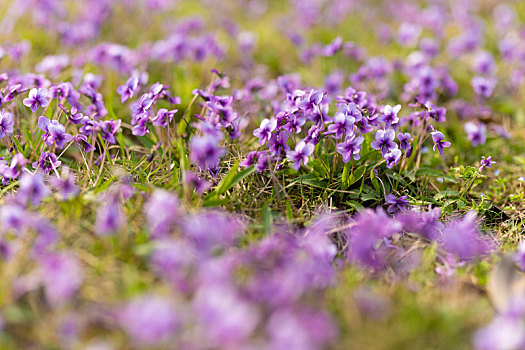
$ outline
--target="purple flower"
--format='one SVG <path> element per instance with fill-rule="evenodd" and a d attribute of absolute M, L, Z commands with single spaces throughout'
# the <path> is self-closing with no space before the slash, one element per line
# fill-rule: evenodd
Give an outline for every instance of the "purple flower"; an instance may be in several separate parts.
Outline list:
<path fill-rule="evenodd" d="M 451 145 L 451 143 L 447 141 L 444 141 L 444 134 L 439 131 L 435 131 L 431 133 L 434 144 L 433 148 L 434 152 L 437 148 L 440 154 L 444 154 L 444 148 L 452 146 Z"/>
<path fill-rule="evenodd" d="M 377 245 L 385 238 L 389 238 L 394 234 L 401 230 L 401 224 L 390 217 L 379 207 L 375 211 L 371 209 L 366 209 L 358 213 L 354 221 L 355 225 L 349 229 L 350 243 L 349 259 L 357 261 L 364 265 L 372 267 L 377 269 L 383 267 L 385 262 L 387 250 L 388 248 L 382 245 Z"/>
<path fill-rule="evenodd" d="M 173 303 L 165 297 L 158 295 L 145 295 L 131 301 L 124 309 L 120 315 L 119 322 L 125 330 L 128 335 L 137 343 L 148 346 L 166 344 L 175 333 L 179 327 L 180 321 Z"/>
<path fill-rule="evenodd" d="M 82 134 L 79 134 L 74 136 L 74 140 L 78 143 L 84 152 L 87 153 L 91 152 L 95 150 L 95 147 L 88 142 L 87 136 Z"/>
<path fill-rule="evenodd" d="M 258 311 L 255 306 L 242 299 L 234 289 L 226 285 L 210 286 L 202 286 L 196 293 L 193 303 L 193 307 L 200 324 L 204 327 L 204 334 L 210 344 L 209 348 L 244 348 L 242 344 L 244 340 L 249 338 L 256 329 L 260 317 Z"/>
<path fill-rule="evenodd" d="M 411 137 L 410 133 L 398 133 L 397 138 L 399 142 L 399 146 L 401 150 L 410 150 L 412 147 L 410 143 L 411 139 Z"/>
<path fill-rule="evenodd" d="M 186 171 L 185 174 L 185 181 L 186 185 L 187 185 L 194 189 L 196 193 L 201 194 L 205 193 L 212 185 L 209 181 L 202 179 L 196 174 L 195 173 L 190 171 Z"/>
<path fill-rule="evenodd" d="M 472 87 L 477 95 L 487 98 L 491 96 L 494 89 L 496 85 L 496 79 L 494 78 L 487 78 L 479 76 L 477 76 L 472 79 L 471 84 Z"/>
<path fill-rule="evenodd" d="M 158 126 L 165 128 L 170 124 L 174 116 L 178 111 L 177 109 L 172 110 L 168 110 L 164 108 L 160 108 L 162 109 L 159 109 L 156 115 L 152 120 L 153 125 Z"/>
<path fill-rule="evenodd" d="M 117 200 L 111 199 L 97 209 L 96 222 L 95 224 L 96 228 L 96 233 L 101 236 L 105 236 L 116 233 L 126 224 L 125 217 L 123 213 Z"/>
<path fill-rule="evenodd" d="M 385 197 L 385 202 L 390 205 L 387 209 L 388 214 L 393 214 L 406 210 L 409 203 L 407 195 L 397 198 L 394 194 L 390 194 Z"/>
<path fill-rule="evenodd" d="M 525 241 L 520 241 L 516 252 L 514 253 L 513 258 L 514 261 L 518 266 L 521 271 L 525 271 Z"/>
<path fill-rule="evenodd" d="M 341 112 L 336 112 L 334 118 L 334 122 L 328 126 L 327 134 L 334 134 L 335 138 L 341 138 L 345 134 L 347 135 L 352 132 L 352 129 L 355 122 L 355 118 L 351 116 L 345 114 Z"/>
<path fill-rule="evenodd" d="M 184 217 L 183 228 L 184 235 L 194 242 L 196 248 L 201 252 L 207 254 L 217 247 L 222 248 L 229 246 L 234 243 L 236 238 L 241 234 L 243 226 L 240 221 L 233 217 L 218 211 L 205 211 L 192 215 L 187 215 Z"/>
<path fill-rule="evenodd" d="M 117 88 L 117 92 L 121 97 L 121 102 L 123 103 L 134 95 L 137 90 L 138 90 L 139 86 L 139 81 L 138 77 L 135 75 L 128 79 L 125 85 L 122 85 Z"/>
<path fill-rule="evenodd" d="M 144 209 L 148 223 L 150 234 L 155 238 L 167 236 L 172 232 L 174 225 L 179 222 L 181 217 L 179 201 L 177 196 L 166 191 L 158 189 L 153 192 L 153 194 L 144 207 Z"/>
<path fill-rule="evenodd" d="M 23 103 L 25 106 L 30 108 L 32 112 L 36 112 L 36 110 L 40 107 L 44 108 L 48 106 L 49 102 L 47 98 L 47 89 L 43 88 L 32 88 L 29 93 L 28 98 L 24 99 Z"/>
<path fill-rule="evenodd" d="M 405 211 L 400 215 L 395 218 L 402 224 L 404 231 L 418 234 L 427 239 L 436 240 L 441 236 L 441 231 L 445 225 L 439 221 L 441 212 L 439 208 L 435 208 L 427 212 L 423 212 L 419 210 Z"/>
<path fill-rule="evenodd" d="M 38 124 L 40 128 L 44 133 L 41 138 L 50 146 L 56 143 L 56 146 L 61 149 L 67 143 L 73 139 L 73 137 L 65 132 L 65 127 L 56 120 L 51 120 L 44 116 L 40 116 L 38 120 Z"/>
<path fill-rule="evenodd" d="M 282 308 L 273 312 L 266 326 L 266 331 L 270 339 L 270 344 L 269 348 L 279 350 L 290 349 L 313 350 L 326 348 L 330 343 L 335 340 L 337 334 L 335 324 L 329 315 L 323 312 L 317 312 L 307 309 L 302 309 L 296 310 L 289 308 Z"/>
<path fill-rule="evenodd" d="M 401 105 L 397 104 L 399 105 L 397 105 L 393 107 L 389 105 L 384 105 L 381 117 L 381 121 L 385 124 L 385 128 L 389 128 L 393 125 L 397 125 L 399 123 L 399 119 L 398 114 L 401 109 Z"/>
<path fill-rule="evenodd" d="M 119 129 L 121 124 L 121 119 L 116 119 L 118 120 L 111 120 L 103 121 L 99 122 L 100 129 L 101 133 L 101 138 L 111 144 L 115 144 L 116 142 L 114 135 L 118 130 Z"/>
<path fill-rule="evenodd" d="M 485 144 L 486 140 L 486 128 L 485 124 L 479 123 L 467 122 L 464 126 L 465 132 L 467 133 L 469 141 L 471 142 L 474 147 L 478 146 L 480 144 Z"/>
<path fill-rule="evenodd" d="M 62 170 L 62 177 L 52 176 L 49 181 L 53 189 L 60 191 L 59 192 L 62 200 L 67 200 L 76 196 L 80 191 L 78 187 L 75 182 L 75 175 L 70 172 L 69 167 L 65 166 Z"/>
<path fill-rule="evenodd" d="M 194 162 L 202 169 L 214 169 L 219 165 L 220 159 L 224 154 L 225 150 L 219 146 L 219 140 L 213 136 L 207 135 L 205 136 L 195 136 L 191 139 L 190 146 L 190 160 Z"/>
<path fill-rule="evenodd" d="M 53 153 L 49 152 L 42 152 L 39 158 L 39 161 L 32 164 L 33 168 L 34 168 L 43 172 L 47 174 L 53 169 L 57 168 L 61 165 L 61 161 L 58 161 L 56 155 Z"/>
<path fill-rule="evenodd" d="M 258 128 L 254 130 L 253 135 L 259 138 L 259 141 L 260 145 L 264 145 L 270 138 L 272 134 L 272 132 L 276 129 L 277 125 L 277 120 L 273 118 L 269 119 L 265 118 L 261 123 L 259 128 Z"/>
<path fill-rule="evenodd" d="M 34 206 L 38 206 L 40 204 L 41 200 L 49 196 L 50 192 L 48 188 L 44 183 L 44 178 L 42 174 L 37 172 L 33 175 L 28 173 L 23 174 L 20 180 L 20 186 L 17 194 L 17 198 L 21 203 L 26 204 L 30 203 Z"/>
<path fill-rule="evenodd" d="M 305 143 L 304 141 L 300 141 L 296 146 L 294 151 L 287 152 L 287 157 L 289 160 L 294 162 L 293 168 L 298 171 L 302 164 L 307 165 L 309 161 L 309 156 L 313 153 L 314 149 L 314 145 Z"/>
<path fill-rule="evenodd" d="M 316 108 L 318 108 L 318 107 L 322 100 L 325 94 L 325 92 L 315 91 L 316 90 L 311 90 L 308 96 L 305 96 L 298 104 L 298 106 L 304 113 L 307 116 L 314 113 Z"/>
<path fill-rule="evenodd" d="M 83 273 L 79 262 L 74 253 L 64 252 L 58 253 L 50 253 L 43 256 L 41 260 L 42 274 L 43 282 L 45 287 L 46 297 L 49 303 L 53 306 L 57 306 L 64 303 L 73 296 L 75 292 L 79 289 L 83 281 Z"/>
<path fill-rule="evenodd" d="M 484 156 L 483 155 L 480 162 L 482 170 L 483 169 L 486 168 L 491 168 L 493 164 L 497 163 L 494 161 L 492 161 L 492 157 L 490 156 L 487 158 Z"/>
<path fill-rule="evenodd" d="M 381 129 L 376 132 L 375 136 L 375 140 L 371 144 L 372 149 L 381 150 L 382 155 L 384 156 L 390 151 L 398 148 L 397 144 L 394 141 L 395 136 L 395 132 L 393 129 L 383 130 Z"/>
<path fill-rule="evenodd" d="M 350 159 L 359 160 L 360 156 L 361 146 L 364 140 L 364 136 L 357 136 L 353 133 L 346 136 L 345 141 L 337 144 L 336 148 L 338 153 L 342 155 L 343 163 L 349 163 Z"/>
<path fill-rule="evenodd" d="M 391 169 L 392 167 L 398 163 L 402 155 L 402 151 L 397 148 L 393 149 L 391 151 L 384 155 L 384 160 L 385 158 L 387 168 Z"/>
<path fill-rule="evenodd" d="M 285 131 L 280 131 L 280 132 L 276 134 L 272 133 L 270 140 L 269 150 L 273 155 L 278 157 L 283 153 L 287 153 L 290 149 L 290 148 L 287 144 L 287 143 L 289 136 L 287 132 Z"/>
<path fill-rule="evenodd" d="M 510 315 L 503 315 L 498 315 L 486 326 L 480 329 L 474 334 L 473 341 L 475 350 L 494 350 L 507 349 L 505 350 L 523 349 L 525 342 L 525 324 L 522 319 L 522 318 L 509 316 Z"/>
<path fill-rule="evenodd" d="M 485 254 L 491 250 L 491 245 L 488 240 L 482 237 L 476 222 L 476 212 L 470 211 L 462 218 L 448 223 L 444 229 L 442 235 L 442 242 L 443 246 L 446 251 L 455 255 L 461 260 L 469 260 L 478 256 Z"/>
<path fill-rule="evenodd" d="M 12 204 L 5 204 L 0 209 L 0 220 L 2 224 L 1 232 L 5 232 L 11 230 L 20 233 L 24 230 L 31 221 L 31 216 L 23 208 L 18 205 Z"/>
<path fill-rule="evenodd" d="M 1 139 L 12 134 L 13 132 L 14 121 L 13 118 L 13 114 L 9 112 L 1 111 L 0 114 L 0 139 Z"/>
<path fill-rule="evenodd" d="M 22 171 L 25 167 L 27 161 L 21 153 L 17 153 L 12 157 L 10 165 L 8 166 L 4 163 L 0 163 L 0 171 L 2 176 L 6 179 L 13 179 L 17 178 L 21 175 Z"/>

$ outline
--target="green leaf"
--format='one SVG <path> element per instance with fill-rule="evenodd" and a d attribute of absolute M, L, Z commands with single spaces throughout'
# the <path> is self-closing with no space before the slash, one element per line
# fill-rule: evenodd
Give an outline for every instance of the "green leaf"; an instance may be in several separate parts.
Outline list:
<path fill-rule="evenodd" d="M 357 211 L 360 211 L 364 209 L 364 208 L 365 207 L 358 202 L 353 200 L 349 200 L 345 202 Z"/>
<path fill-rule="evenodd" d="M 428 176 L 429 177 L 443 178 L 445 174 L 444 173 L 442 170 L 433 168 L 428 168 L 422 167 L 416 171 L 416 177 Z"/>
<path fill-rule="evenodd" d="M 263 230 L 265 234 L 269 234 L 272 232 L 273 228 L 273 215 L 268 202 L 264 207 L 262 211 L 263 217 Z"/>
<path fill-rule="evenodd" d="M 364 175 L 366 171 L 366 166 L 364 165 L 362 165 L 360 166 L 352 172 L 348 180 L 348 185 L 350 186 L 360 180 Z"/>
<path fill-rule="evenodd" d="M 255 171 L 255 167 L 253 165 L 247 168 L 237 172 L 238 168 L 238 161 L 230 170 L 228 173 L 218 185 L 215 191 L 213 191 L 220 195 L 223 194 L 228 190 L 238 183 L 251 174 Z"/>
<path fill-rule="evenodd" d="M 309 165 L 313 168 L 314 172 L 318 174 L 321 178 L 328 178 L 329 175 L 327 170 L 323 164 L 319 159 L 315 159 L 311 161 L 310 161 Z"/>
<path fill-rule="evenodd" d="M 376 176 L 374 172 L 374 170 L 373 168 L 370 172 L 370 179 L 372 184 L 374 188 L 377 193 L 381 193 L 381 188 Z"/>

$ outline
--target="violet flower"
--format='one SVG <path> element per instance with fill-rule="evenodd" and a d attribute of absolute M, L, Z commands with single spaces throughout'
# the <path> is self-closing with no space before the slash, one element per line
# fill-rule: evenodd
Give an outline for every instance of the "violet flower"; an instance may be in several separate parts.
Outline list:
<path fill-rule="evenodd" d="M 397 138 L 399 142 L 399 148 L 402 150 L 410 150 L 412 147 L 410 143 L 411 139 L 411 137 L 410 133 L 398 133 Z"/>
<path fill-rule="evenodd" d="M 32 112 L 36 112 L 40 107 L 44 108 L 48 106 L 49 102 L 47 98 L 47 89 L 43 88 L 32 88 L 29 93 L 28 98 L 24 99 L 23 103 L 25 106 L 30 108 Z"/>
<path fill-rule="evenodd" d="M 72 297 L 77 290 L 81 287 L 83 280 L 83 273 L 79 261 L 73 253 L 67 252 L 62 252 L 58 253 L 50 253 L 43 256 L 40 262 L 42 267 L 42 277 L 48 302 L 53 306 L 57 306 L 65 302 Z"/>
<path fill-rule="evenodd" d="M 190 160 L 194 162 L 202 169 L 214 169 L 219 165 L 220 159 L 225 153 L 225 149 L 219 146 L 219 140 L 213 136 L 207 135 L 205 136 L 195 136 L 191 139 L 190 144 Z"/>
<path fill-rule="evenodd" d="M 168 236 L 172 231 L 175 224 L 179 223 L 181 217 L 179 200 L 176 195 L 163 190 L 158 189 L 153 192 L 153 194 L 144 207 L 144 209 L 148 223 L 150 235 L 156 238 Z"/>
<path fill-rule="evenodd" d="M 121 102 L 123 103 L 129 99 L 130 98 L 132 98 L 135 93 L 139 88 L 139 81 L 138 76 L 134 75 L 127 80 L 125 84 L 120 86 L 117 88 L 117 92 L 121 97 Z"/>
<path fill-rule="evenodd" d="M 475 148 L 476 147 L 481 144 L 481 145 L 485 144 L 486 140 L 486 125 L 481 123 L 467 122 L 464 126 L 465 131 L 467 134 L 469 140 L 472 144 Z"/>
<path fill-rule="evenodd" d="M 490 97 L 496 85 L 496 81 L 495 78 L 487 78 L 479 76 L 477 76 L 472 79 L 471 84 L 472 88 L 473 88 L 475 93 L 480 96 L 486 98 Z"/>
<path fill-rule="evenodd" d="M 492 161 L 492 157 L 490 156 L 486 158 L 485 156 L 482 156 L 480 163 L 481 165 L 481 169 L 487 168 L 491 168 L 493 164 L 497 163 L 494 161 Z"/>
<path fill-rule="evenodd" d="M 439 131 L 435 131 L 431 133 L 434 144 L 433 148 L 434 152 L 437 148 L 440 154 L 444 154 L 444 148 L 450 147 L 451 143 L 447 141 L 444 141 L 444 134 Z"/>
<path fill-rule="evenodd" d="M 253 135 L 259 138 L 259 141 L 260 145 L 264 145 L 270 138 L 272 134 L 272 132 L 276 129 L 277 125 L 277 120 L 273 118 L 269 119 L 265 118 L 261 123 L 259 128 L 258 128 L 254 130 Z"/>
<path fill-rule="evenodd" d="M 1 139 L 12 134 L 14 125 L 13 114 L 9 112 L 1 111 L 0 114 L 0 139 Z"/>
<path fill-rule="evenodd" d="M 364 140 L 364 136 L 357 136 L 353 133 L 346 136 L 345 141 L 336 145 L 337 152 L 342 155 L 343 162 L 348 163 L 351 159 L 358 160 L 360 159 L 360 153 L 362 144 Z"/>
<path fill-rule="evenodd" d="M 389 105 L 384 105 L 381 117 L 381 121 L 385 124 L 385 128 L 389 128 L 394 125 L 394 126 L 398 124 L 399 123 L 399 119 L 398 114 L 401 109 L 401 105 L 397 104 L 399 105 L 397 105 L 393 107 Z"/>
<path fill-rule="evenodd" d="M 298 171 L 302 164 L 307 165 L 309 161 L 309 157 L 314 151 L 314 145 L 305 143 L 304 141 L 300 141 L 296 146 L 294 151 L 287 152 L 287 157 L 290 161 L 294 162 L 293 168 Z"/>
<path fill-rule="evenodd" d="M 386 154 L 384 156 L 384 160 L 385 158 L 387 168 L 391 169 L 392 167 L 398 163 L 402 155 L 402 152 L 398 148 L 394 148 Z"/>
<path fill-rule="evenodd" d="M 61 124 L 58 120 L 51 120 L 44 116 L 40 116 L 38 120 L 38 125 L 43 132 L 42 139 L 50 146 L 54 144 L 60 149 L 64 147 L 66 143 L 67 143 L 73 139 L 72 135 L 65 132 L 65 126 Z"/>
<path fill-rule="evenodd" d="M 327 134 L 333 134 L 335 138 L 341 138 L 344 134 L 348 135 L 352 130 L 353 126 L 355 122 L 355 118 L 351 116 L 343 114 L 342 112 L 336 112 L 334 118 L 333 123 L 328 126 Z"/>
<path fill-rule="evenodd" d="M 388 214 L 393 214 L 406 210 L 409 204 L 408 197 L 405 195 L 398 198 L 393 194 L 388 194 L 385 198 L 385 202 L 390 205 L 387 209 Z"/>
<path fill-rule="evenodd" d="M 372 149 L 381 150 L 382 155 L 384 156 L 390 151 L 398 148 L 397 144 L 394 141 L 395 136 L 395 132 L 393 129 L 383 130 L 381 129 L 376 132 L 375 136 L 375 140 L 371 144 Z"/>
<path fill-rule="evenodd" d="M 128 335 L 136 342 L 145 346 L 153 346 L 163 344 L 167 344 L 168 340 L 173 336 L 179 327 L 180 321 L 173 303 L 168 298 L 158 295 L 144 295 L 133 300 L 124 308 L 118 318 L 119 322 L 125 330 Z"/>
<path fill-rule="evenodd" d="M 49 196 L 50 192 L 48 188 L 44 183 L 44 178 L 42 174 L 37 172 L 33 175 L 29 173 L 23 174 L 20 180 L 20 186 L 17 194 L 17 198 L 22 204 L 26 204 L 31 203 L 34 207 L 38 206 L 43 199 Z"/>
<path fill-rule="evenodd" d="M 39 158 L 38 162 L 33 162 L 32 166 L 36 169 L 41 171 L 47 174 L 52 170 L 57 168 L 61 165 L 61 161 L 57 160 L 57 158 L 55 154 L 50 152 L 42 152 Z"/>

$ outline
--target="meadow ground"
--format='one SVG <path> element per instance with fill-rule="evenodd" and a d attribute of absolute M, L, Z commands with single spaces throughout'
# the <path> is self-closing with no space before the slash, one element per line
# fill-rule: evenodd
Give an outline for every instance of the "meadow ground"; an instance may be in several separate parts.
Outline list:
<path fill-rule="evenodd" d="M 0 281 L 0 349 L 464 349 L 525 349 L 525 243 L 521 243 L 525 222 L 525 2 L 480 0 L 371 0 L 83 0 L 4 0 L 0 2 Z"/>

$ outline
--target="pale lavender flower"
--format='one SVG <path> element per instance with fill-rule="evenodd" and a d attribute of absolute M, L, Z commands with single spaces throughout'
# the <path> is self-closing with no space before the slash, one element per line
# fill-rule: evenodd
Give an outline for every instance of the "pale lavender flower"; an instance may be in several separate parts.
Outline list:
<path fill-rule="evenodd" d="M 119 322 L 133 341 L 144 346 L 167 345 L 169 339 L 173 337 L 178 329 L 181 321 L 179 317 L 172 301 L 164 296 L 148 294 L 134 299 L 124 308 L 118 318 Z"/>
<path fill-rule="evenodd" d="M 13 114 L 9 112 L 4 111 L 0 111 L 0 139 L 1 139 L 12 134 L 14 125 Z"/>
<path fill-rule="evenodd" d="M 42 174 L 37 172 L 33 175 L 29 173 L 23 174 L 20 179 L 20 186 L 17 194 L 17 198 L 22 204 L 26 205 L 30 203 L 34 206 L 38 206 L 42 200 L 50 195 L 50 191 L 44 182 L 44 178 Z"/>
<path fill-rule="evenodd" d="M 498 315 L 486 326 L 480 329 L 475 333 L 473 338 L 474 348 L 477 350 L 514 350 L 523 349 L 525 342 L 525 324 L 523 319 L 506 315 Z"/>
<path fill-rule="evenodd" d="M 243 341 L 249 338 L 255 330 L 260 318 L 257 308 L 251 304 L 242 299 L 235 290 L 228 286 L 224 285 L 202 286 L 197 292 L 194 299 L 193 306 L 200 323 L 204 326 L 205 336 L 209 341 L 212 348 L 220 347 L 225 348 L 242 348 Z"/>
<path fill-rule="evenodd" d="M 394 141 L 395 135 L 395 131 L 392 129 L 383 130 L 381 129 L 376 132 L 375 136 L 375 140 L 371 144 L 372 149 L 381 150 L 382 155 L 384 156 L 392 150 L 397 149 L 397 145 Z"/>
<path fill-rule="evenodd" d="M 47 95 L 47 89 L 43 88 L 32 88 L 29 93 L 28 98 L 24 99 L 23 103 L 25 106 L 30 108 L 32 112 L 36 112 L 40 107 L 44 108 L 48 106 L 49 102 Z"/>
<path fill-rule="evenodd" d="M 43 256 L 41 260 L 42 274 L 43 282 L 45 287 L 46 297 L 49 303 L 53 306 L 57 306 L 65 302 L 72 297 L 81 286 L 83 281 L 83 273 L 79 261 L 73 253 L 69 252 L 59 252 L 57 253 L 50 253 Z"/>
<path fill-rule="evenodd" d="M 443 246 L 446 251 L 455 255 L 461 260 L 469 260 L 479 256 L 485 254 L 491 250 L 491 244 L 487 239 L 482 237 L 476 222 L 476 213 L 473 211 L 469 211 L 463 218 L 449 222 L 443 230 L 442 237 L 442 242 Z"/>
<path fill-rule="evenodd" d="M 347 135 L 352 132 L 352 129 L 355 122 L 355 118 L 349 115 L 347 115 L 341 112 L 336 112 L 333 121 L 333 123 L 328 126 L 327 134 L 333 134 L 335 138 L 340 138 L 344 135 Z"/>
<path fill-rule="evenodd" d="M 130 98 L 132 98 L 135 93 L 139 88 L 139 80 L 137 76 L 133 74 L 133 76 L 129 78 L 125 84 L 120 86 L 117 88 L 117 92 L 121 97 L 121 102 L 123 103 Z"/>
<path fill-rule="evenodd" d="M 65 145 L 67 143 L 73 139 L 72 135 L 65 132 L 65 126 L 61 124 L 58 120 L 51 120 L 44 116 L 40 116 L 38 120 L 38 125 L 40 129 L 44 131 L 44 133 L 41 138 L 50 146 L 54 144 L 59 148 L 63 148 Z"/>
<path fill-rule="evenodd" d="M 148 223 L 150 233 L 154 238 L 163 237 L 169 235 L 173 230 L 174 226 L 180 221 L 181 217 L 179 200 L 176 195 L 160 189 L 156 189 L 144 207 L 144 209 Z"/>
<path fill-rule="evenodd" d="M 472 144 L 475 147 L 481 144 L 481 145 L 485 144 L 486 140 L 486 125 L 481 123 L 467 122 L 464 126 L 465 131 L 467 134 L 469 140 Z"/>
<path fill-rule="evenodd" d="M 293 161 L 293 168 L 298 171 L 302 164 L 307 165 L 309 161 L 309 156 L 313 153 L 314 149 L 314 145 L 305 143 L 304 141 L 300 141 L 296 146 L 294 151 L 287 152 L 287 158 L 291 161 Z"/>
<path fill-rule="evenodd" d="M 472 79 L 471 84 L 472 88 L 473 88 L 475 93 L 480 96 L 486 98 L 490 97 L 491 96 L 496 85 L 496 79 L 494 78 L 487 78 L 479 76 L 477 76 Z"/>
<path fill-rule="evenodd" d="M 276 129 L 277 125 L 277 120 L 273 118 L 271 119 L 266 119 L 265 117 L 261 123 L 259 128 L 255 129 L 253 133 L 253 135 L 259 138 L 259 141 L 260 145 L 264 145 L 270 138 L 272 134 L 272 132 Z"/>
<path fill-rule="evenodd" d="M 385 124 L 385 128 L 389 128 L 394 125 L 395 126 L 399 123 L 399 119 L 398 114 L 401 109 L 401 105 L 397 104 L 399 105 L 397 105 L 393 107 L 389 105 L 384 105 L 380 120 Z"/>
<path fill-rule="evenodd" d="M 351 159 L 358 160 L 360 159 L 360 153 L 362 144 L 364 140 L 364 136 L 357 136 L 352 133 L 351 135 L 347 135 L 345 141 L 336 145 L 337 152 L 342 155 L 343 162 L 348 163 Z"/>
<path fill-rule="evenodd" d="M 96 233 L 101 236 L 105 236 L 116 233 L 123 228 L 126 223 L 124 215 L 117 200 L 111 199 L 103 205 L 99 207 L 97 211 L 96 220 Z"/>
<path fill-rule="evenodd" d="M 390 150 L 387 154 L 384 155 L 384 160 L 385 158 L 387 168 L 391 169 L 394 166 L 398 163 L 402 155 L 402 151 L 397 148 Z"/>

